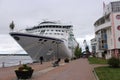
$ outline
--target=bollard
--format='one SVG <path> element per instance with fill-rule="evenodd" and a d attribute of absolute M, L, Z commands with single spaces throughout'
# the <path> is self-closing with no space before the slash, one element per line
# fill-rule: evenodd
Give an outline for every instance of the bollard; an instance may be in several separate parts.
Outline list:
<path fill-rule="evenodd" d="M 2 66 L 4 69 L 5 65 L 5 62 L 2 62 Z"/>
<path fill-rule="evenodd" d="M 21 61 L 19 61 L 19 65 L 21 65 Z"/>

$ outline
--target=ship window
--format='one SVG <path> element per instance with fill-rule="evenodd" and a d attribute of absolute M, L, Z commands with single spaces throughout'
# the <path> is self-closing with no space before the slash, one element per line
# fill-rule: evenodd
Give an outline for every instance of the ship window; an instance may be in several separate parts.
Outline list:
<path fill-rule="evenodd" d="M 49 26 L 50 29 L 52 26 Z"/>
<path fill-rule="evenodd" d="M 51 26 L 54 28 L 55 28 L 55 26 Z"/>
<path fill-rule="evenodd" d="M 41 32 L 45 32 L 45 30 L 41 30 Z"/>
<path fill-rule="evenodd" d="M 58 26 L 58 28 L 61 28 L 61 26 Z"/>
<path fill-rule="evenodd" d="M 64 32 L 64 30 L 61 31 Z"/>
<path fill-rule="evenodd" d="M 42 41 L 42 39 L 39 39 L 39 41 Z"/>
<path fill-rule="evenodd" d="M 51 31 L 53 31 L 52 29 Z"/>
<path fill-rule="evenodd" d="M 51 34 L 53 33 L 48 33 Z"/>
<path fill-rule="evenodd" d="M 44 40 L 45 43 L 47 40 Z"/>
<path fill-rule="evenodd" d="M 44 34 L 45 30 L 41 30 L 40 34 Z"/>

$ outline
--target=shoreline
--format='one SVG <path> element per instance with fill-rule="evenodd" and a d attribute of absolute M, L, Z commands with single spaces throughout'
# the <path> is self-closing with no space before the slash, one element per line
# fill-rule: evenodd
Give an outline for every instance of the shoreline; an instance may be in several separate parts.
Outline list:
<path fill-rule="evenodd" d="M 0 56 L 30 56 L 27 54 L 0 54 Z"/>

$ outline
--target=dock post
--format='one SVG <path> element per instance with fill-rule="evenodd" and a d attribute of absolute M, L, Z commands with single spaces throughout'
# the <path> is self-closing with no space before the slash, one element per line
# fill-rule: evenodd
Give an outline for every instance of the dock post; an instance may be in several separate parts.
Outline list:
<path fill-rule="evenodd" d="M 19 65 L 21 65 L 21 61 L 19 61 Z"/>
<path fill-rule="evenodd" d="M 4 69 L 5 65 L 5 62 L 2 62 L 2 66 Z"/>

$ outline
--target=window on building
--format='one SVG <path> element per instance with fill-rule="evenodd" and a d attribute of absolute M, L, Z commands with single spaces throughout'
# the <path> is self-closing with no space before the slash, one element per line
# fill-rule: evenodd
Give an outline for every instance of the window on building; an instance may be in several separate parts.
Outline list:
<path fill-rule="evenodd" d="M 120 25 L 116 28 L 119 30 L 120 30 Z"/>
<path fill-rule="evenodd" d="M 112 12 L 119 12 L 120 10 L 120 2 L 113 2 L 112 5 Z"/>

